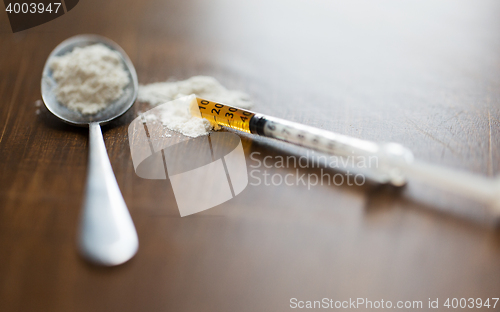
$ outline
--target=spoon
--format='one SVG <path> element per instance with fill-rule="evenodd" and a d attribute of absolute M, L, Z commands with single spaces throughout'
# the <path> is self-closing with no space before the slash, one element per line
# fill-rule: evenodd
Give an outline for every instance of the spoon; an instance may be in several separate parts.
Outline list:
<path fill-rule="evenodd" d="M 89 150 L 87 180 L 78 236 L 78 247 L 82 256 L 88 260 L 98 265 L 111 266 L 118 265 L 125 262 L 134 256 L 138 248 L 138 240 L 137 233 L 113 172 L 107 153 L 100 126 L 123 115 L 133 104 L 137 98 L 138 84 L 137 76 L 134 66 L 126 54 L 117 44 L 106 38 L 95 35 L 78 35 L 65 40 L 54 49 L 49 56 L 44 66 L 41 83 L 42 97 L 46 107 L 50 112 L 63 121 L 72 125 L 84 127 L 89 127 Z M 103 44 L 120 54 L 124 67 L 130 78 L 130 82 L 124 89 L 123 95 L 104 109 L 93 115 L 85 115 L 69 109 L 57 101 L 54 90 L 57 84 L 53 78 L 50 63 L 53 58 L 70 52 L 76 47 L 83 47 L 98 43 Z"/>

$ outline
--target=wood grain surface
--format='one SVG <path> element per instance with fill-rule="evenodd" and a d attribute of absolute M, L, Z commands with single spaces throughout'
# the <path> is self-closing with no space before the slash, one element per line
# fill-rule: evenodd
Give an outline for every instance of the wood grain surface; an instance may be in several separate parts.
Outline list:
<path fill-rule="evenodd" d="M 5 12 L 0 14 L 0 311 L 290 311 L 290 299 L 307 300 L 365 298 L 372 300 L 422 300 L 426 311 L 428 299 L 484 298 L 500 297 L 500 236 L 482 205 L 411 181 L 403 190 L 368 183 L 362 187 L 249 185 L 238 197 L 204 212 L 181 219 L 169 180 L 146 180 L 135 175 L 128 140 L 128 124 L 148 105 L 138 102 L 127 114 L 103 129 L 111 164 L 138 231 L 140 246 L 138 254 L 130 262 L 115 268 L 97 268 L 84 262 L 76 252 L 76 233 L 86 173 L 87 151 L 87 130 L 64 125 L 40 105 L 40 81 L 43 64 L 52 49 L 65 38 L 82 33 L 102 34 L 120 44 L 136 66 L 140 83 L 189 78 L 195 75 L 214 75 L 224 86 L 250 94 L 256 111 L 364 139 L 397 142 L 409 147 L 418 159 L 491 177 L 500 173 L 500 1 L 308 1 L 260 0 L 241 2 L 224 0 L 148 1 L 81 1 L 75 8 L 55 21 L 12 35 Z M 283 143 L 241 135 L 249 171 L 255 163 L 250 154 L 261 160 L 266 156 L 304 155 L 305 151 Z M 269 174 L 319 173 L 319 168 L 265 168 Z"/>

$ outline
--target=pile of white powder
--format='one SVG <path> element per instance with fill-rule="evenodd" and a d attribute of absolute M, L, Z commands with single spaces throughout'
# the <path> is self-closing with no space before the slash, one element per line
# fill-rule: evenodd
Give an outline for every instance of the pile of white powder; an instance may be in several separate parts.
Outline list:
<path fill-rule="evenodd" d="M 189 137 L 196 137 L 208 134 L 209 131 L 218 129 L 214 129 L 214 126 L 206 119 L 193 116 L 190 111 L 190 104 L 197 99 L 193 96 L 188 96 L 165 103 L 154 109 L 155 113 L 153 114 L 143 114 L 147 121 L 152 122 L 160 121 L 163 126 L 169 129 L 180 133 Z M 195 101 L 194 103 L 197 108 L 197 104 Z"/>
<path fill-rule="evenodd" d="M 170 130 L 176 131 L 190 137 L 194 137 L 205 135 L 210 131 L 214 129 L 213 125 L 207 120 L 194 117 L 191 114 L 189 105 L 191 101 L 171 101 L 188 95 L 193 94 L 201 98 L 241 108 L 250 108 L 252 104 L 248 95 L 242 92 L 238 91 L 229 90 L 222 86 L 215 78 L 207 76 L 195 76 L 183 81 L 154 83 L 139 86 L 138 100 L 155 106 L 162 104 L 159 116 L 147 115 L 148 121 L 153 121 L 157 120 Z"/>
<path fill-rule="evenodd" d="M 104 45 L 100 44 L 94 44 L 83 48 L 77 47 L 71 52 L 54 58 L 49 65 L 57 85 L 54 90 L 57 100 L 64 105 L 73 110 L 78 111 L 86 115 L 95 114 L 105 108 L 111 103 L 123 94 L 123 89 L 129 82 L 129 76 L 125 70 L 119 53 L 110 49 Z"/>

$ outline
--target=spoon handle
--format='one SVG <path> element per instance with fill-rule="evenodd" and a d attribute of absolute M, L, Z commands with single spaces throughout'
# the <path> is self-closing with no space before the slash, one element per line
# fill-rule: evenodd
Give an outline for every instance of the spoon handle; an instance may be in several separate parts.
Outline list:
<path fill-rule="evenodd" d="M 84 257 L 95 264 L 109 266 L 117 265 L 125 262 L 134 256 L 138 248 L 138 238 L 133 222 L 121 193 L 112 169 L 107 153 L 99 123 L 95 122 L 89 124 L 89 146 L 88 169 L 84 203 L 80 222 L 79 243 L 79 250 Z"/>

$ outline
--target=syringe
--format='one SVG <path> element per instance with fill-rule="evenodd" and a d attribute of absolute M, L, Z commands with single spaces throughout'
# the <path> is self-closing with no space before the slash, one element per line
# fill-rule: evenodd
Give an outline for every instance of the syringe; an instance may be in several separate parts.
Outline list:
<path fill-rule="evenodd" d="M 406 182 L 406 177 L 411 177 L 445 190 L 463 195 L 485 203 L 496 216 L 500 216 L 500 178 L 492 179 L 415 160 L 411 151 L 397 143 L 376 143 L 347 136 L 285 120 L 233 107 L 228 105 L 197 98 L 191 105 L 192 114 L 206 119 L 215 124 L 233 129 L 280 140 L 328 154 L 346 157 L 356 160 L 366 159 L 374 156 L 378 158 L 378 168 L 374 169 L 380 178 L 396 186 L 403 186 Z"/>

